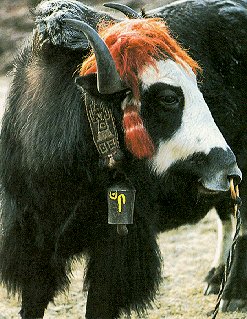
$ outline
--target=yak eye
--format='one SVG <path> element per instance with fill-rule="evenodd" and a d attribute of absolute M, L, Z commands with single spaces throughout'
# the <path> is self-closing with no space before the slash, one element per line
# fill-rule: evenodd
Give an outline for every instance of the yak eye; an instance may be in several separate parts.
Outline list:
<path fill-rule="evenodd" d="M 160 93 L 158 96 L 158 100 L 162 107 L 168 110 L 172 109 L 176 109 L 179 105 L 179 98 L 177 94 L 177 93 L 172 90 L 168 89 L 161 92 Z"/>
<path fill-rule="evenodd" d="M 178 98 L 176 96 L 172 95 L 168 95 L 166 96 L 161 98 L 161 102 L 169 105 L 174 104 L 178 102 Z"/>

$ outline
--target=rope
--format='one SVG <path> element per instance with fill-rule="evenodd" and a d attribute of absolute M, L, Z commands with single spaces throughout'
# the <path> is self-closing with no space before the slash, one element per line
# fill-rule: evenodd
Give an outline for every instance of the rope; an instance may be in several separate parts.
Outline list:
<path fill-rule="evenodd" d="M 217 302 L 211 319 L 215 319 L 217 316 L 222 298 L 224 289 L 231 269 L 233 262 L 234 253 L 238 237 L 239 237 L 240 230 L 241 224 L 240 209 L 239 209 L 241 202 L 241 200 L 239 196 L 239 191 L 238 184 L 235 188 L 234 186 L 233 179 L 231 179 L 230 182 L 230 186 L 231 196 L 234 202 L 234 215 L 237 220 L 235 233 L 234 236 L 232 244 L 225 266 L 224 274 L 222 280 L 220 290 L 217 298 Z"/>

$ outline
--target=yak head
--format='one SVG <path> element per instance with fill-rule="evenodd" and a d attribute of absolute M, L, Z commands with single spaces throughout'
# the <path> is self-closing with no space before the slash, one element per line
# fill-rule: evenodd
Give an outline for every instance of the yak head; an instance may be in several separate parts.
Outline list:
<path fill-rule="evenodd" d="M 85 91 L 91 92 L 96 91 L 103 98 L 110 97 L 122 92 L 122 99 L 119 105 L 115 105 L 122 113 L 122 126 L 124 133 L 125 145 L 129 152 L 137 159 L 144 159 L 155 176 L 164 176 L 173 170 L 188 172 L 194 176 L 202 190 L 209 193 L 215 193 L 229 190 L 229 179 L 233 177 L 236 183 L 241 182 L 241 173 L 236 163 L 236 158 L 216 125 L 208 107 L 197 85 L 196 73 L 201 71 L 199 66 L 177 42 L 171 36 L 163 20 L 156 18 L 147 18 L 135 17 L 135 19 L 128 19 L 99 28 L 98 33 L 88 25 L 80 21 L 68 20 L 64 21 L 72 27 L 80 30 L 86 35 L 93 50 L 92 54 L 85 59 L 80 68 L 80 75 L 77 79 L 77 83 Z"/>

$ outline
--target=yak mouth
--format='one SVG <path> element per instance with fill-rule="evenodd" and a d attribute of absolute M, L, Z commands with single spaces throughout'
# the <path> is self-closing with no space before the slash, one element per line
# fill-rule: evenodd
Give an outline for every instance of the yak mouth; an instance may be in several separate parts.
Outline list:
<path fill-rule="evenodd" d="M 199 193 L 203 195 L 207 195 L 211 196 L 221 194 L 219 193 L 227 192 L 225 191 L 212 189 L 205 187 L 201 181 L 198 181 L 198 183 L 197 188 Z M 228 190 L 229 192 L 229 189 Z"/>

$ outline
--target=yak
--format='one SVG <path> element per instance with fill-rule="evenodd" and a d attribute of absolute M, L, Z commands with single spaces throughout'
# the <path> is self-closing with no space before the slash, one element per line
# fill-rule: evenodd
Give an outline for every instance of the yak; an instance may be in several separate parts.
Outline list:
<path fill-rule="evenodd" d="M 88 290 L 86 313 L 86 319 L 115 319 L 123 313 L 130 315 L 132 309 L 141 315 L 154 299 L 161 280 L 161 259 L 157 239 L 159 233 L 187 223 L 195 223 L 205 216 L 211 208 L 215 207 L 222 223 L 226 240 L 208 277 L 208 294 L 219 288 L 217 282 L 230 240 L 230 179 L 239 184 L 246 169 L 246 83 L 247 43 L 246 31 L 247 7 L 246 1 L 192 0 L 182 1 L 148 12 L 138 13 L 125 6 L 112 3 L 107 6 L 125 12 L 127 18 L 119 19 L 74 0 L 42 1 L 32 12 L 35 23 L 34 32 L 15 60 L 14 76 L 2 123 L 1 138 L 1 207 L 0 279 L 10 292 L 20 294 L 22 302 L 20 316 L 24 319 L 43 318 L 46 307 L 53 298 L 69 286 L 69 277 L 73 260 L 83 255 L 87 259 L 85 285 Z M 243 233 L 238 241 L 232 270 L 223 297 L 223 310 L 235 309 L 246 300 L 246 206 L 242 206 Z M 242 198 L 246 197 L 246 184 L 240 184 Z"/>

